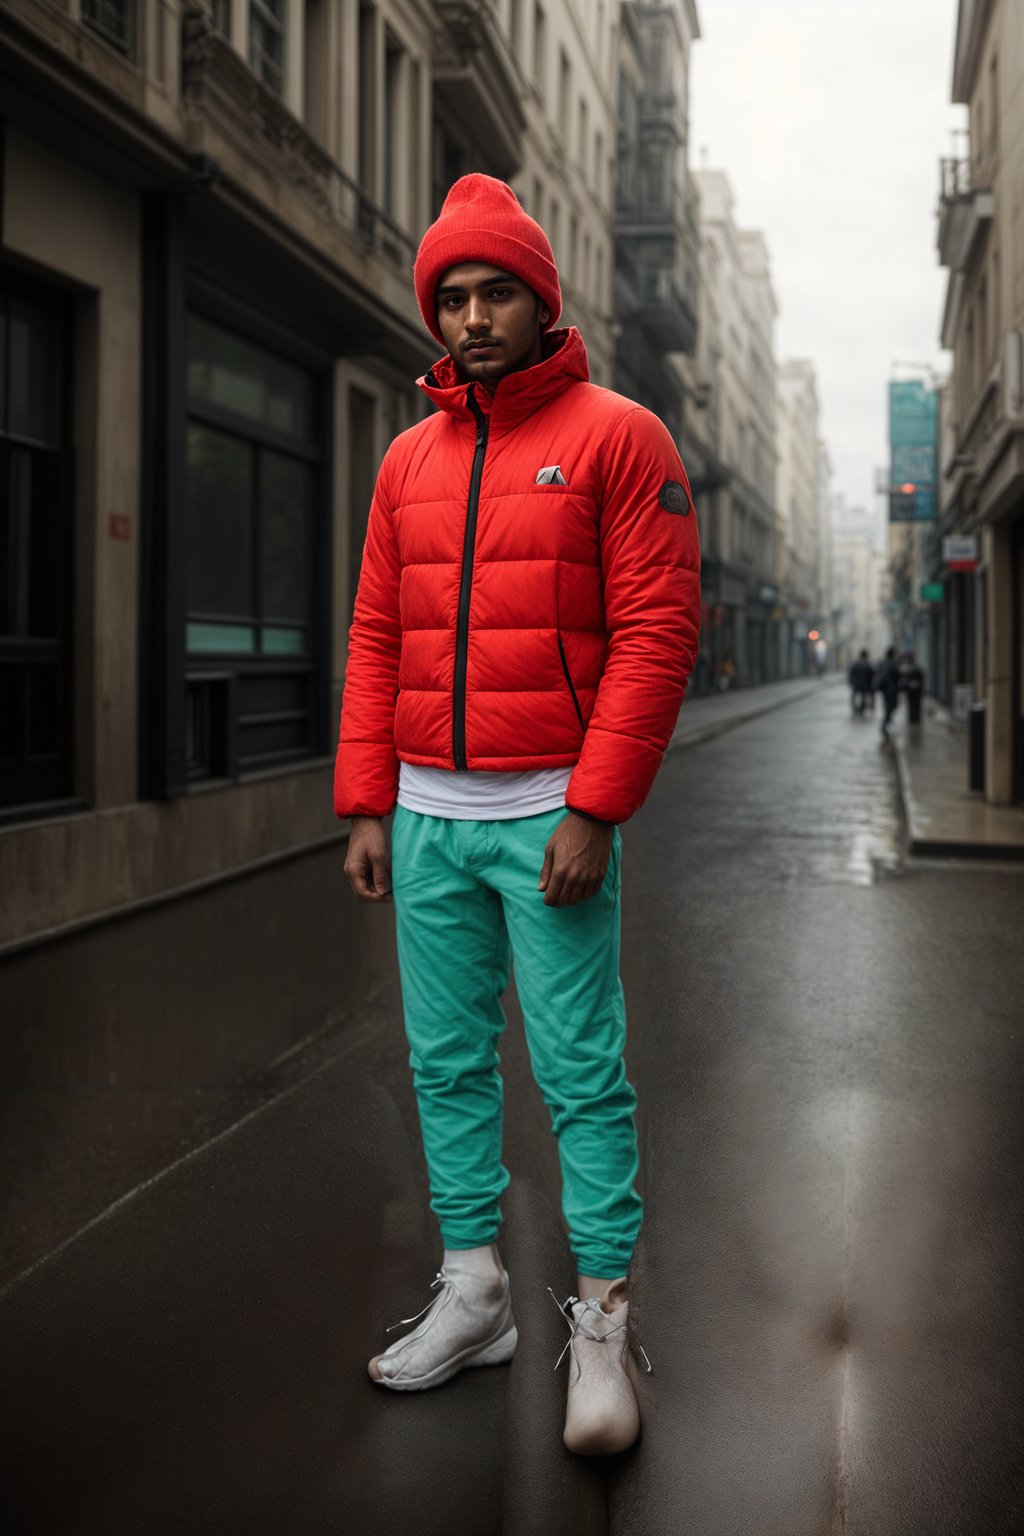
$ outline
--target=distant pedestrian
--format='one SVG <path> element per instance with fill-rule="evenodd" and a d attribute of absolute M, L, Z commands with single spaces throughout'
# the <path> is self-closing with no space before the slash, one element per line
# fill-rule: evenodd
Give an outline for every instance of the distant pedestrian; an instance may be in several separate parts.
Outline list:
<path fill-rule="evenodd" d="M 854 712 L 860 715 L 873 711 L 874 668 L 871 663 L 868 651 L 864 648 L 858 657 L 851 665 L 849 672 L 849 681 L 851 689 L 851 705 Z"/>
<path fill-rule="evenodd" d="M 908 709 L 908 720 L 911 725 L 920 724 L 922 699 L 925 686 L 925 677 L 922 667 L 916 662 L 914 652 L 908 652 L 900 676 L 900 687 L 906 694 Z"/>
<path fill-rule="evenodd" d="M 736 671 L 736 664 L 731 651 L 724 658 L 721 664 L 719 679 L 719 687 L 721 691 L 729 691 L 735 685 Z"/>
<path fill-rule="evenodd" d="M 890 733 L 891 722 L 897 707 L 900 689 L 900 675 L 895 648 L 889 646 L 876 671 L 874 679 L 874 689 L 881 695 L 884 705 L 884 713 L 881 729 L 882 735 L 887 738 Z"/>

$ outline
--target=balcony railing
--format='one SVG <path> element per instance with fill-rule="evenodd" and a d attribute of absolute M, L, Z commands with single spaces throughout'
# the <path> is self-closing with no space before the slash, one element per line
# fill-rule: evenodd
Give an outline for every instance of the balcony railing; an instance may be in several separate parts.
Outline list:
<path fill-rule="evenodd" d="M 970 160 L 946 157 L 940 161 L 940 198 L 938 244 L 941 263 L 952 270 L 962 270 L 970 264 L 981 229 L 994 215 L 994 195 L 991 189 L 974 185 L 972 179 L 972 169 Z"/>
<path fill-rule="evenodd" d="M 940 162 L 941 197 L 945 200 L 949 200 L 970 195 L 973 189 L 971 179 L 971 161 L 966 158 L 957 158 L 945 157 Z"/>

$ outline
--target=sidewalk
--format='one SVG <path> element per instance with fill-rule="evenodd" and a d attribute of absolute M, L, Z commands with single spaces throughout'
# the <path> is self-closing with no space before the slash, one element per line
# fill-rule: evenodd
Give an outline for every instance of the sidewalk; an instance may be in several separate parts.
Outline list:
<path fill-rule="evenodd" d="M 833 673 L 820 678 L 801 678 L 709 695 L 689 697 L 684 701 L 676 730 L 669 744 L 668 751 L 696 745 L 843 679 Z"/>
<path fill-rule="evenodd" d="M 984 857 L 1024 859 L 1024 808 L 989 806 L 981 794 L 968 791 L 967 730 L 953 722 L 945 709 L 926 699 L 922 726 L 910 728 L 903 719 L 893 738 L 907 828 L 907 852 L 918 855 Z"/>

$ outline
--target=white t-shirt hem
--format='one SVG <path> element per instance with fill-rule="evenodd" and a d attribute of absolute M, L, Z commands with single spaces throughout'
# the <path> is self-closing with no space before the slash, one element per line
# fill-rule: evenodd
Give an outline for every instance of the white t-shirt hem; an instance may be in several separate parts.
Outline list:
<path fill-rule="evenodd" d="M 565 806 L 565 797 L 572 771 L 572 766 L 514 772 L 462 772 L 400 762 L 397 805 L 407 810 L 444 819 L 483 821 L 516 819 L 542 814 Z"/>

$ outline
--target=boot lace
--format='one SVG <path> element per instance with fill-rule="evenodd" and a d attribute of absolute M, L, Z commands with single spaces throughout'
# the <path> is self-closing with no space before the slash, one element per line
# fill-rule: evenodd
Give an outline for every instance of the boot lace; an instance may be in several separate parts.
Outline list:
<path fill-rule="evenodd" d="M 453 1293 L 461 1303 L 461 1294 L 452 1278 L 441 1268 L 429 1288 L 434 1291 L 438 1291 L 415 1316 L 402 1320 L 386 1329 L 387 1334 L 399 1328 L 417 1322 L 436 1304 L 436 1310 L 425 1325 L 420 1336 L 425 1333 L 450 1301 Z"/>
<path fill-rule="evenodd" d="M 606 1328 L 599 1333 L 589 1319 L 601 1318 L 607 1324 L 607 1318 L 597 1298 L 590 1298 L 583 1302 L 584 1311 L 577 1317 L 572 1310 L 581 1300 L 571 1294 L 564 1303 L 559 1303 L 552 1288 L 547 1286 L 547 1291 L 569 1328 L 569 1337 L 553 1369 L 557 1371 L 577 1335 L 581 1334 L 593 1342 L 604 1344 L 610 1337 L 626 1328 L 626 1322 Z M 638 1356 L 645 1373 L 652 1374 L 653 1368 L 644 1348 L 638 1341 L 636 1347 Z"/>

